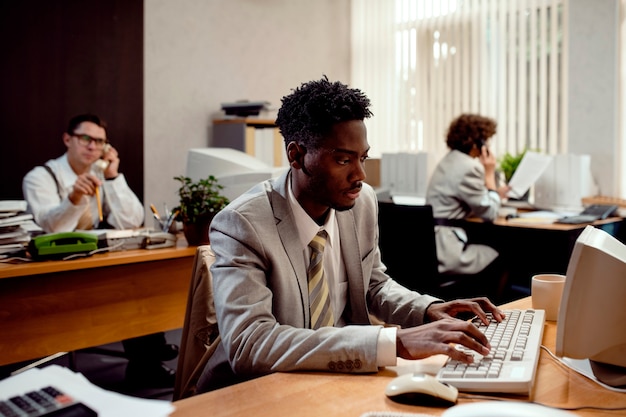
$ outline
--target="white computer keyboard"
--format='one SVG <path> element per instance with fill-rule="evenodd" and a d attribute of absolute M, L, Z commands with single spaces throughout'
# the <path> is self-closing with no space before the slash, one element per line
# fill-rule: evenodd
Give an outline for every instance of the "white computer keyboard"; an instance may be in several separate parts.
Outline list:
<path fill-rule="evenodd" d="M 478 318 L 472 321 L 488 338 L 492 348 L 490 354 L 484 357 L 463 347 L 458 348 L 474 355 L 474 363 L 470 365 L 449 359 L 439 371 L 437 377 L 441 381 L 454 386 L 460 391 L 468 392 L 529 394 L 534 384 L 542 340 L 545 318 L 545 311 L 532 309 L 522 310 L 504 310 L 507 319 L 499 323 L 494 320 L 488 325 L 483 324 Z"/>

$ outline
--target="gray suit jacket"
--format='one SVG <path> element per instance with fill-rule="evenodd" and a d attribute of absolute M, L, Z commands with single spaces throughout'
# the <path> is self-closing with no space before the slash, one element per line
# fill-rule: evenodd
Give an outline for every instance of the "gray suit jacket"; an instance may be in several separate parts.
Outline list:
<path fill-rule="evenodd" d="M 487 190 L 485 183 L 485 177 L 484 168 L 477 159 L 457 150 L 451 150 L 438 164 L 430 179 L 426 197 L 426 203 L 432 205 L 434 217 L 440 219 L 462 219 L 473 216 L 478 217 L 486 221 L 493 221 L 497 216 L 501 201 L 497 192 Z M 497 251 L 486 245 L 468 243 L 468 236 L 462 228 L 445 226 L 436 226 L 436 242 L 440 273 L 467 274 L 474 274 L 480 272 L 492 262 L 498 255 Z"/>
<path fill-rule="evenodd" d="M 288 171 L 280 177 L 259 184 L 234 201 L 216 216 L 211 225 L 210 240 L 216 259 L 212 267 L 214 299 L 222 342 L 208 363 L 199 382 L 199 391 L 204 391 L 252 377 L 278 371 L 310 370 L 344 372 L 376 372 L 377 340 L 380 326 L 370 324 L 370 314 L 389 324 L 416 326 L 423 323 L 426 308 L 438 299 L 408 290 L 388 277 L 379 252 L 377 219 L 378 207 L 374 191 L 366 183 L 352 210 L 336 213 L 340 235 L 342 256 L 348 279 L 347 304 L 343 316 L 347 325 L 341 328 L 327 327 L 315 331 L 308 328 L 310 322 L 307 283 L 307 271 L 297 234 L 297 228 L 287 200 L 286 182 L 288 178 Z"/>

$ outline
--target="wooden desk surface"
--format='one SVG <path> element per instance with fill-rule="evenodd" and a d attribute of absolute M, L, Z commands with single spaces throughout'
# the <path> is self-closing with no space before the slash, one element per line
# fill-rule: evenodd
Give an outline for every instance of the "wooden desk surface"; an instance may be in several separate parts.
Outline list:
<path fill-rule="evenodd" d="M 432 408 L 399 404 L 388 399 L 384 394 L 385 387 L 398 373 L 392 366 L 375 374 L 357 375 L 322 373 L 277 373 L 222 389 L 174 402 L 176 410 L 171 417 L 183 417 L 200 416 L 209 414 L 213 417 L 236 416 L 275 417 L 279 415 L 339 417 L 358 417 L 368 411 L 387 411 L 441 415 L 447 408 Z M 542 349 L 536 383 L 530 398 L 534 401 L 556 406 L 569 406 L 592 405 L 608 407 L 626 407 L 626 395 L 605 390 L 589 380 L 555 362 L 546 352 Z M 555 322 L 546 322 L 543 343 L 554 352 L 556 329 Z M 583 410 L 573 412 L 580 416 L 611 416 L 624 415 L 624 410 L 616 412 Z M 526 298 L 503 306 L 505 308 L 529 308 L 531 299 Z M 460 399 L 459 404 L 476 400 Z M 508 397 L 514 399 L 528 400 L 527 397 Z"/>
<path fill-rule="evenodd" d="M 620 222 L 624 219 L 620 217 L 608 217 L 610 218 L 594 221 L 593 223 L 575 224 L 547 223 L 543 221 L 539 221 L 535 219 L 518 217 L 517 218 L 507 219 L 504 217 L 498 217 L 492 224 L 499 226 L 526 228 L 561 231 L 570 231 L 580 229 L 584 229 L 587 225 L 600 226 Z M 476 218 L 468 218 L 467 221 L 478 223 L 482 223 L 483 220 Z"/>
<path fill-rule="evenodd" d="M 89 269 L 116 265 L 120 265 L 153 261 L 194 256 L 196 248 L 195 246 L 188 246 L 185 238 L 178 238 L 176 247 L 150 250 L 141 249 L 120 251 L 98 254 L 83 258 L 78 258 L 66 261 L 60 260 L 50 260 L 17 264 L 0 263 L 0 279 L 68 271 Z"/>
<path fill-rule="evenodd" d="M 624 219 L 620 217 L 612 217 L 605 219 L 597 220 L 592 223 L 578 224 L 571 224 L 549 223 L 535 222 L 531 219 L 515 218 L 508 220 L 502 217 L 500 217 L 494 221 L 494 224 L 499 226 L 518 227 L 533 228 L 549 230 L 572 231 L 572 230 L 583 229 L 588 225 L 599 226 L 620 222 Z"/>
<path fill-rule="evenodd" d="M 196 247 L 188 247 L 183 238 L 177 247 L 151 250 L 140 249 L 101 254 L 65 261 L 47 261 L 27 263 L 18 265 L 0 264 L 0 365 L 41 358 L 47 355 L 110 343 L 129 338 L 182 327 Z"/>

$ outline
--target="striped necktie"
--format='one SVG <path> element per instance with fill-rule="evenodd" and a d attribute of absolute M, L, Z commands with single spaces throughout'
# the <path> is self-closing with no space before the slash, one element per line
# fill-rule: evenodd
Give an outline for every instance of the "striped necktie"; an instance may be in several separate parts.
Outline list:
<path fill-rule="evenodd" d="M 313 238 L 309 245 L 311 249 L 311 258 L 308 270 L 308 286 L 310 303 L 311 329 L 317 329 L 324 326 L 334 326 L 334 318 L 330 300 L 328 285 L 324 272 L 323 265 L 323 252 L 327 237 L 327 233 L 322 230 Z"/>

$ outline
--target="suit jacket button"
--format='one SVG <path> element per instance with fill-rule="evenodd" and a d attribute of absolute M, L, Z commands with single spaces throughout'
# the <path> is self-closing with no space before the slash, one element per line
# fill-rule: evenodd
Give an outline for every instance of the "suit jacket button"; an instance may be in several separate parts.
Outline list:
<path fill-rule="evenodd" d="M 336 370 L 336 363 L 334 361 L 330 361 L 328 364 L 328 366 L 329 370 L 334 371 Z"/>
<path fill-rule="evenodd" d="M 347 360 L 346 362 L 345 360 L 345 365 L 347 370 L 352 370 L 353 368 L 353 361 L 349 360 Z"/>
<path fill-rule="evenodd" d="M 342 370 L 344 369 L 345 365 L 343 361 L 338 361 L 337 364 L 337 370 L 341 371 Z"/>
<path fill-rule="evenodd" d="M 354 360 L 353 365 L 354 369 L 360 369 L 362 367 L 362 363 L 359 359 L 355 359 L 357 360 Z"/>

